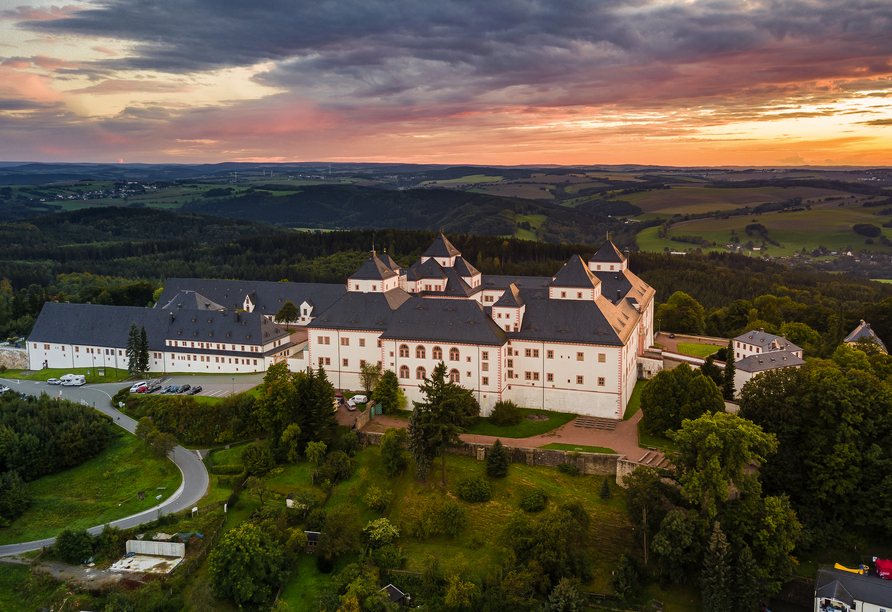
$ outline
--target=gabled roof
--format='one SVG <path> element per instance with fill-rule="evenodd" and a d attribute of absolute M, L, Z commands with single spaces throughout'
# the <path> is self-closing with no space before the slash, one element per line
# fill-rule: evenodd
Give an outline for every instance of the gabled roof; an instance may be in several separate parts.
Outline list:
<path fill-rule="evenodd" d="M 740 360 L 735 362 L 735 368 L 739 370 L 753 373 L 766 371 L 785 367 L 800 366 L 804 364 L 804 360 L 787 350 L 775 350 L 748 356 Z"/>
<path fill-rule="evenodd" d="M 276 315 L 287 300 L 298 306 L 305 301 L 313 301 L 315 314 L 329 306 L 347 292 L 346 286 L 341 284 L 303 283 L 233 280 L 183 278 L 168 278 L 156 308 L 169 303 L 179 291 L 188 290 L 196 292 L 231 311 L 243 309 L 245 296 L 251 295 L 256 306 L 253 312 L 269 315 Z"/>
<path fill-rule="evenodd" d="M 626 261 L 626 258 L 610 240 L 607 240 L 601 247 L 597 253 L 589 260 L 590 262 L 607 263 L 622 263 Z"/>
<path fill-rule="evenodd" d="M 869 323 L 867 323 L 862 319 L 860 323 L 844 340 L 844 342 L 849 343 L 857 342 L 860 340 L 867 340 L 875 343 L 885 351 L 887 350 L 884 344 L 872 329 Z"/>
<path fill-rule="evenodd" d="M 442 258 L 447 257 L 456 257 L 462 255 L 441 232 L 429 248 L 423 253 L 422 257 L 438 257 Z"/>
<path fill-rule="evenodd" d="M 494 345 L 501 346 L 508 340 L 508 336 L 486 313 L 477 301 L 433 298 L 414 298 L 405 303 L 395 312 L 387 329 L 381 336 L 382 339 L 435 342 L 446 344 L 452 343 Z"/>
<path fill-rule="evenodd" d="M 642 305 L 646 305 L 649 301 L 650 297 L 655 291 L 646 283 L 631 272 L 626 269 L 615 271 L 596 271 L 592 274 L 601 281 L 601 294 L 608 299 L 615 302 L 619 290 L 621 298 L 632 299 Z"/>
<path fill-rule="evenodd" d="M 454 264 L 453 269 L 455 269 L 459 276 L 466 277 L 471 277 L 481 274 L 475 267 L 462 257 L 457 257 Z"/>
<path fill-rule="evenodd" d="M 402 267 L 389 256 L 386 252 L 380 255 L 379 258 L 385 266 L 394 271 L 397 271 Z"/>
<path fill-rule="evenodd" d="M 519 290 L 516 285 L 512 283 L 493 306 L 502 307 L 521 307 L 525 305 L 525 301 L 521 295 Z"/>
<path fill-rule="evenodd" d="M 734 341 L 739 341 L 762 348 L 763 352 L 771 350 L 796 351 L 801 351 L 802 349 L 790 342 L 784 337 L 767 333 L 760 329 L 747 332 L 735 338 Z"/>
<path fill-rule="evenodd" d="M 402 289 L 396 288 L 384 293 L 371 293 L 349 292 L 309 323 L 307 328 L 328 328 L 362 330 L 382 330 L 387 328 L 394 311 L 412 297 Z"/>
<path fill-rule="evenodd" d="M 404 593 L 392 584 L 388 584 L 378 592 L 385 592 L 387 596 L 390 603 L 395 603 L 405 598 L 405 593 Z"/>
<path fill-rule="evenodd" d="M 852 599 L 882 607 L 888 607 L 892 599 L 892 581 L 881 579 L 872 572 L 867 575 L 857 574 L 836 569 L 828 565 L 819 567 L 815 582 L 815 594 L 819 597 L 831 597 L 852 606 Z M 847 595 L 849 599 L 845 599 Z"/>
<path fill-rule="evenodd" d="M 550 299 L 537 292 L 531 293 L 521 292 L 526 303 L 525 314 L 519 331 L 509 333 L 509 337 L 529 340 L 565 342 L 619 346 L 629 337 L 636 326 L 639 315 L 636 313 L 626 314 L 602 297 L 598 297 L 595 301 L 579 300 L 558 300 Z"/>
<path fill-rule="evenodd" d="M 373 253 L 354 274 L 349 277 L 350 280 L 385 280 L 399 275 L 384 264 L 382 260 Z"/>
<path fill-rule="evenodd" d="M 194 291 L 184 290 L 178 293 L 166 304 L 160 307 L 166 311 L 186 310 L 196 310 L 219 311 L 226 309 L 221 305 L 216 303 Z"/>
<path fill-rule="evenodd" d="M 595 288 L 601 281 L 596 277 L 592 273 L 579 255 L 574 254 L 570 259 L 556 274 L 553 279 L 549 284 L 550 287 Z"/>
<path fill-rule="evenodd" d="M 420 259 L 407 270 L 407 280 L 414 281 L 428 279 L 434 279 L 441 280 L 446 278 L 446 271 L 433 259 L 429 259 L 422 263 Z"/>
<path fill-rule="evenodd" d="M 501 275 L 483 275 L 481 282 L 481 286 L 486 290 L 507 290 L 510 284 L 514 284 L 522 291 L 536 290 L 543 291 L 547 297 L 548 291 L 548 287 L 552 279 L 548 277 Z"/>
<path fill-rule="evenodd" d="M 457 274 L 455 270 L 448 267 L 445 271 L 447 281 L 443 292 L 428 292 L 428 295 L 448 297 L 461 297 L 466 298 L 480 291 L 479 287 L 473 288 Z"/>

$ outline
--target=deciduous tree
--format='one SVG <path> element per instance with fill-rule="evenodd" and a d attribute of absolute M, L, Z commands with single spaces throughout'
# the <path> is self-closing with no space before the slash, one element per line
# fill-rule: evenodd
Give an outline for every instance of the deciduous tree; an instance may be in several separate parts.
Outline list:
<path fill-rule="evenodd" d="M 300 313 L 298 307 L 290 300 L 285 302 L 276 315 L 276 321 L 280 323 L 289 324 L 296 322 L 300 319 Z"/>
<path fill-rule="evenodd" d="M 270 601 L 274 590 L 282 582 L 284 556 L 282 547 L 271 539 L 261 528 L 250 523 L 244 523 L 226 532 L 209 556 L 210 575 L 217 597 L 231 597 L 238 606 L 248 605 L 255 606 L 266 604 Z"/>

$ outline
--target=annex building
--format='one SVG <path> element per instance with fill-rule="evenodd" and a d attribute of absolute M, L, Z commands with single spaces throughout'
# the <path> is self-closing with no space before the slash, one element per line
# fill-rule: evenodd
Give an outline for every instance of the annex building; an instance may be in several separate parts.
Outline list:
<path fill-rule="evenodd" d="M 151 372 L 256 372 L 284 359 L 293 371 L 322 366 L 337 389 L 360 389 L 360 366 L 369 362 L 396 373 L 409 401 L 421 399 L 419 385 L 441 360 L 446 364 L 450 379 L 473 391 L 486 416 L 499 400 L 512 400 L 521 406 L 620 419 L 638 378 L 638 361 L 653 340 L 654 290 L 629 270 L 626 257 L 608 240 L 587 263 L 576 254 L 552 277 L 483 275 L 441 234 L 413 266 L 401 268 L 390 256 L 373 253 L 344 285 L 186 279 L 168 279 L 155 309 L 54 303 L 46 303 L 27 342 L 32 369 L 101 366 L 127 368 L 125 344 L 131 323 L 147 328 Z M 273 321 L 287 300 L 299 308 L 298 330 L 291 334 Z"/>

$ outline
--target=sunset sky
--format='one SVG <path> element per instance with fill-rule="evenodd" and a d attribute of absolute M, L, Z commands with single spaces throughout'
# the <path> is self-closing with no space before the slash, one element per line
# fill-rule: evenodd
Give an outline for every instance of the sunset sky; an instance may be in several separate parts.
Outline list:
<path fill-rule="evenodd" d="M 827 165 L 892 165 L 892 2 L 885 0 L 650 0 L 316 0 L 311 2 L 272 0 L 140 0 L 76 1 L 65 5 L 0 0 L 0 161 L 90 161 L 94 162 L 343 161 L 494 164 Z"/>

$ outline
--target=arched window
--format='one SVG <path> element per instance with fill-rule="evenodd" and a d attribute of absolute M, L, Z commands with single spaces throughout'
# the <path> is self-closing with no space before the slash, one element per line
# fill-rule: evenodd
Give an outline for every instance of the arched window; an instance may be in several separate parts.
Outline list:
<path fill-rule="evenodd" d="M 423 380 L 426 376 L 426 371 L 424 367 L 418 367 L 416 370 L 416 379 L 421 380 Z"/>
<path fill-rule="evenodd" d="M 420 345 L 416 347 L 416 358 L 419 359 L 425 359 L 426 355 L 426 352 L 424 347 Z"/>
<path fill-rule="evenodd" d="M 450 361 L 460 361 L 460 358 L 459 349 L 455 347 L 452 347 L 449 352 L 450 356 Z"/>
<path fill-rule="evenodd" d="M 458 370 L 456 369 L 452 369 L 449 374 L 449 376 L 450 382 L 459 383 L 460 381 L 460 375 Z"/>
<path fill-rule="evenodd" d="M 432 349 L 432 358 L 435 360 L 440 360 L 440 362 L 443 358 L 443 352 L 441 348 L 442 347 L 436 346 Z"/>
<path fill-rule="evenodd" d="M 409 377 L 409 370 L 408 366 L 404 365 L 400 367 L 400 378 L 404 379 L 408 379 Z"/>
<path fill-rule="evenodd" d="M 399 356 L 402 358 L 408 358 L 409 356 L 409 349 L 407 345 L 401 345 L 399 348 Z"/>

